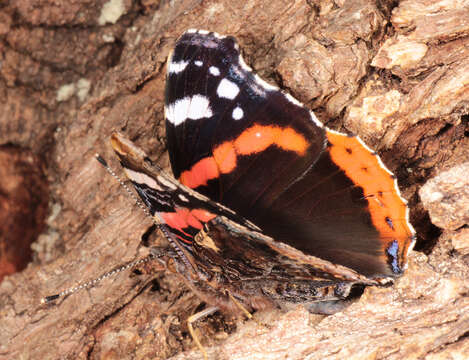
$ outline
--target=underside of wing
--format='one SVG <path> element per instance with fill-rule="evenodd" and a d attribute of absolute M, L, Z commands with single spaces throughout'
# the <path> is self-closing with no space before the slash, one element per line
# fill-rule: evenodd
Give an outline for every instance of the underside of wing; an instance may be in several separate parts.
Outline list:
<path fill-rule="evenodd" d="M 188 188 L 180 183 L 157 166 L 152 164 L 145 153 L 122 135 L 115 133 L 111 139 L 112 146 L 119 158 L 124 171 L 152 216 L 157 223 L 166 224 L 179 242 L 190 250 L 192 245 L 194 236 L 202 229 L 203 224 L 218 216 L 225 216 L 252 229 L 258 229 L 250 222 L 239 216 L 229 209 Z"/>

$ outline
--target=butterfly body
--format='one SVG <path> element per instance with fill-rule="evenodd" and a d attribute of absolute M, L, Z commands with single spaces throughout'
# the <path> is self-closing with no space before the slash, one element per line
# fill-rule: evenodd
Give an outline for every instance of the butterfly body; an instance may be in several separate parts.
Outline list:
<path fill-rule="evenodd" d="M 407 207 L 400 195 L 394 178 L 381 161 L 359 138 L 328 129 L 304 106 L 289 95 L 259 78 L 244 62 L 234 39 L 205 31 L 190 30 L 181 36 L 168 60 L 165 112 L 168 147 L 174 178 L 150 164 L 144 153 L 119 134 L 113 136 L 112 143 L 130 180 L 158 223 L 163 223 L 168 238 L 175 251 L 171 259 L 177 271 L 200 297 L 210 304 L 223 309 L 234 310 L 233 298 L 245 307 L 259 309 L 271 306 L 286 306 L 299 303 L 309 304 L 345 299 L 354 285 L 381 285 L 402 274 L 408 253 L 413 246 L 414 232 L 407 220 Z"/>

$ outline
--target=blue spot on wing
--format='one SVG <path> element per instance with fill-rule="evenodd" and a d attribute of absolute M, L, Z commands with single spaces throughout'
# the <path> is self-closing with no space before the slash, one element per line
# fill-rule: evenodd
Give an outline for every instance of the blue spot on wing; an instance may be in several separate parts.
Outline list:
<path fill-rule="evenodd" d="M 387 254 L 392 271 L 397 274 L 401 274 L 402 273 L 402 269 L 400 268 L 398 259 L 399 257 L 399 246 L 397 240 L 393 240 L 386 250 L 386 254 Z"/>

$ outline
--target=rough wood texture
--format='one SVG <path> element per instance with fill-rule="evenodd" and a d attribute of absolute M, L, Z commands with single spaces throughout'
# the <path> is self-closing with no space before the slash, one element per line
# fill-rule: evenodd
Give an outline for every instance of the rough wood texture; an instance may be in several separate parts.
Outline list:
<path fill-rule="evenodd" d="M 211 357 L 219 359 L 268 359 L 421 358 L 463 358 L 469 351 L 469 286 L 467 213 L 446 214 L 435 202 L 420 203 L 417 190 L 429 179 L 469 160 L 468 122 L 469 86 L 469 1 L 287 1 L 192 1 L 71 0 L 65 3 L 40 0 L 18 0 L 0 4 L 0 144 L 12 144 L 39 156 L 48 165 L 45 173 L 50 185 L 50 203 L 46 229 L 36 242 L 36 260 L 24 271 L 8 277 L 0 284 L 0 359 L 80 359 L 91 358 L 126 359 L 201 358 L 188 334 L 185 319 L 199 307 L 198 301 L 172 273 L 133 276 L 126 272 L 106 280 L 94 288 L 68 297 L 51 306 L 39 306 L 40 298 L 94 277 L 122 263 L 141 257 L 148 251 L 140 240 L 151 224 L 93 157 L 97 151 L 118 168 L 107 141 L 112 131 L 121 130 L 167 167 L 162 120 L 165 60 L 177 37 L 189 27 L 203 28 L 238 37 L 248 63 L 263 77 L 287 90 L 310 106 L 332 128 L 353 130 L 381 154 L 385 163 L 397 174 L 404 197 L 410 200 L 411 218 L 419 233 L 419 242 L 406 273 L 392 288 L 368 288 L 360 299 L 342 312 L 326 318 L 308 314 L 300 307 L 287 313 L 261 313 L 256 315 L 266 326 L 240 321 L 234 333 L 233 318 L 213 316 L 198 327 Z M 441 230 L 431 224 L 424 206 L 440 216 Z M 458 192 L 448 181 L 436 191 L 444 195 Z"/>

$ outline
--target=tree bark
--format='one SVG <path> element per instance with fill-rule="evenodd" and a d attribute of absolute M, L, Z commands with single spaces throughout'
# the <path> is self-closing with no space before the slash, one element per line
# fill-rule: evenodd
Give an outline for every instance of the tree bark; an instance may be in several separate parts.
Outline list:
<path fill-rule="evenodd" d="M 328 317 L 309 314 L 302 306 L 288 312 L 260 312 L 256 322 L 218 314 L 196 326 L 211 359 L 234 359 L 461 358 L 469 354 L 469 283 L 468 180 L 463 171 L 469 162 L 469 1 L 331 1 L 195 1 L 72 0 L 64 3 L 41 0 L 11 0 L 0 7 L 0 144 L 29 154 L 43 174 L 32 179 L 47 179 L 48 185 L 38 184 L 49 207 L 48 218 L 34 229 L 40 233 L 34 245 L 34 259 L 24 271 L 6 277 L 0 285 L 0 359 L 115 359 L 196 359 L 202 357 L 187 332 L 186 319 L 200 308 L 200 300 L 186 288 L 178 276 L 146 266 L 141 275 L 125 272 L 102 281 L 97 286 L 60 299 L 53 305 L 40 305 L 41 298 L 93 278 L 110 269 L 147 255 L 148 230 L 152 224 L 93 157 L 99 153 L 119 172 L 119 166 L 107 141 L 114 130 L 124 132 L 166 169 L 168 164 L 164 138 L 163 109 L 166 58 L 179 35 L 189 28 L 201 28 L 237 37 L 247 62 L 265 79 L 281 87 L 306 104 L 331 128 L 354 132 L 379 153 L 387 166 L 397 175 L 403 196 L 410 201 L 411 220 L 418 232 L 418 243 L 410 258 L 408 271 L 390 288 L 367 288 L 362 296 L 344 310 Z M 42 222 L 43 207 L 26 204 Z M 14 240 L 14 232 L 0 239 L 4 244 Z M 0 198 L 2 204 L 17 198 L 10 194 Z M 159 245 L 163 241 L 150 234 L 150 240 Z M 32 187 L 31 181 L 17 182 Z"/>

